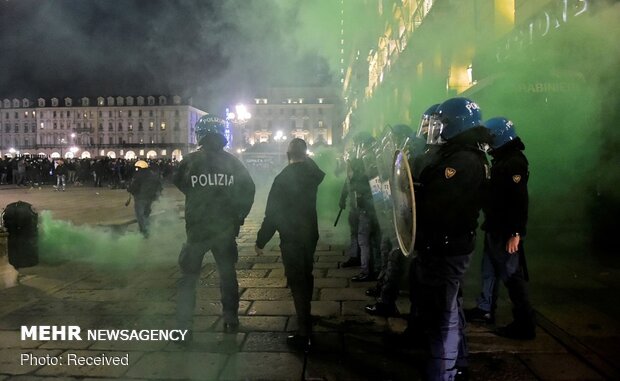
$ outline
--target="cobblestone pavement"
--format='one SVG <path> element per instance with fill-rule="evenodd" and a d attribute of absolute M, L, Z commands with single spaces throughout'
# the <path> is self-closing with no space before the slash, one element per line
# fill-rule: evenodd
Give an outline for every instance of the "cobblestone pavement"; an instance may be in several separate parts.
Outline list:
<path fill-rule="evenodd" d="M 224 333 L 220 312 L 218 278 L 211 255 L 207 255 L 201 277 L 196 312 L 194 343 L 184 351 L 166 341 L 37 341 L 20 339 L 20 325 L 78 325 L 83 329 L 172 329 L 175 304 L 175 282 L 179 275 L 176 261 L 184 236 L 180 193 L 166 188 L 164 199 L 154 206 L 155 219 L 152 237 L 144 241 L 136 232 L 132 210 L 122 206 L 128 194 L 123 191 L 89 188 L 71 188 L 66 192 L 53 192 L 50 187 L 41 189 L 0 189 L 1 205 L 20 199 L 30 202 L 40 211 L 51 210 L 53 219 L 41 223 L 42 236 L 57 234 L 63 245 L 45 236 L 40 251 L 41 264 L 20 270 L 20 285 L 0 291 L 0 380 L 147 379 L 252 380 L 420 380 L 420 364 L 425 360 L 423 351 L 404 347 L 389 338 L 405 329 L 405 319 L 372 317 L 363 313 L 363 307 L 374 301 L 363 293 L 370 283 L 350 283 L 357 269 L 341 269 L 343 242 L 329 229 L 323 229 L 316 254 L 313 314 L 320 318 L 315 328 L 316 342 L 308 355 L 290 350 L 285 343 L 286 333 L 296 328 L 293 305 L 284 274 L 276 238 L 270 242 L 264 256 L 255 256 L 253 245 L 263 209 L 258 203 L 243 227 L 239 239 L 240 331 L 235 334 Z M 539 327 L 537 340 L 524 342 L 501 339 L 492 334 L 489 327 L 469 325 L 468 332 L 471 354 L 471 380 L 601 380 L 606 373 L 595 370 L 596 361 L 586 361 L 570 342 L 567 326 L 553 332 L 557 322 L 547 321 L 547 327 Z M 91 366 L 37 364 L 22 358 L 28 353 L 43 361 L 48 356 L 128 356 L 128 365 Z M 408 311 L 408 298 L 403 294 L 397 303 L 401 312 Z M 56 220 L 72 221 L 73 225 L 54 226 Z M 106 225 L 127 225 L 127 230 L 109 229 Z M 504 308 L 498 319 L 508 319 L 509 311 Z"/>

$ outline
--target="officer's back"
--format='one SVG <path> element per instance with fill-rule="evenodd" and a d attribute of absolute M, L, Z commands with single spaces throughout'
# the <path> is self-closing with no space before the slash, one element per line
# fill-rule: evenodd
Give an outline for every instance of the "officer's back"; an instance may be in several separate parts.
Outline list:
<path fill-rule="evenodd" d="M 237 158 L 223 150 L 225 142 L 220 135 L 208 132 L 200 142 L 202 148 L 186 156 L 180 165 L 172 181 L 186 196 L 185 208 L 186 230 L 190 241 L 205 239 L 212 237 L 223 231 L 234 229 L 243 224 L 243 220 L 250 210 L 253 201 L 255 186 L 247 170 Z"/>

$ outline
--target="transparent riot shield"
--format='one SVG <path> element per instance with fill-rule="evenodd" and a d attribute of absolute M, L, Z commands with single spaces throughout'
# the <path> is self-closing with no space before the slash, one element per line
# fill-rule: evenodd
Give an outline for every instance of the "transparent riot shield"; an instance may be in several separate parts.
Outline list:
<path fill-rule="evenodd" d="M 391 191 L 393 204 L 393 215 L 394 225 L 398 242 L 401 250 L 405 256 L 413 255 L 414 250 L 416 226 L 415 201 L 412 172 L 409 163 L 407 151 L 396 150 L 394 157 L 392 171 L 392 187 Z"/>

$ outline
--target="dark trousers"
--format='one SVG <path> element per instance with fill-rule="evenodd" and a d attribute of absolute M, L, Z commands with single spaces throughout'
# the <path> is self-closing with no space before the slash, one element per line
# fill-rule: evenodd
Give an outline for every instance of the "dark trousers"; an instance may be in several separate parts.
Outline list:
<path fill-rule="evenodd" d="M 311 313 L 311 303 L 314 286 L 313 270 L 314 254 L 316 247 L 316 242 L 312 244 L 308 243 L 281 243 L 280 245 L 285 272 L 287 279 L 293 298 L 298 321 L 298 330 L 300 335 L 309 336 L 312 330 Z"/>
<path fill-rule="evenodd" d="M 382 267 L 377 286 L 380 291 L 378 302 L 390 305 L 395 304 L 399 292 L 401 279 L 405 270 L 405 258 L 398 246 L 392 247 L 391 241 L 388 239 L 383 239 L 381 247 Z"/>
<path fill-rule="evenodd" d="M 526 328 L 531 328 L 535 326 L 533 310 L 529 300 L 529 295 L 527 287 L 527 282 L 524 277 L 521 259 L 523 252 L 523 240 L 520 241 L 518 252 L 510 254 L 506 251 L 506 244 L 508 239 L 505 235 L 486 232 L 485 237 L 484 250 L 482 262 L 482 290 L 480 295 L 477 299 L 478 308 L 488 312 L 495 312 L 499 290 L 499 279 L 505 284 L 510 298 L 513 304 L 513 314 L 515 322 Z"/>
<path fill-rule="evenodd" d="M 149 231 L 150 221 L 151 208 L 152 200 L 148 199 L 134 198 L 134 209 L 140 232 L 145 236 L 148 236 Z"/>
<path fill-rule="evenodd" d="M 225 323 L 234 323 L 238 321 L 239 295 L 235 265 L 238 259 L 238 252 L 234 234 L 232 230 L 211 239 L 200 242 L 187 242 L 182 248 L 178 261 L 182 274 L 177 283 L 177 325 L 179 329 L 191 329 L 193 325 L 193 317 L 196 299 L 196 289 L 202 266 L 203 257 L 210 249 L 214 256 L 220 280 L 221 301 Z"/>
<path fill-rule="evenodd" d="M 427 369 L 428 380 L 436 381 L 443 380 L 452 380 L 456 373 L 456 366 L 466 366 L 468 352 L 466 339 L 464 334 L 465 326 L 465 321 L 462 309 L 462 300 L 461 287 L 464 276 L 473 254 L 453 256 L 445 256 L 431 250 L 421 250 L 412 268 L 415 273 L 415 283 L 419 322 L 423 325 L 429 344 L 431 357 Z"/>

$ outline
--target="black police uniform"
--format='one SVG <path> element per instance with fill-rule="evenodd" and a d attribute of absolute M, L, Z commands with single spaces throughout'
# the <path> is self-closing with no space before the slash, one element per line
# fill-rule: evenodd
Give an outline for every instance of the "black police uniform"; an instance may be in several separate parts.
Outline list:
<path fill-rule="evenodd" d="M 483 208 L 485 219 L 482 228 L 485 232 L 485 241 L 482 268 L 483 285 L 481 294 L 477 301 L 479 309 L 494 314 L 498 295 L 498 284 L 497 280 L 501 279 L 506 286 L 513 305 L 514 322 L 510 334 L 524 338 L 533 338 L 535 331 L 534 313 L 529 300 L 525 275 L 523 241 L 525 235 L 528 215 L 528 192 L 527 185 L 529 177 L 528 162 L 523 152 L 525 147 L 520 138 L 516 139 L 491 152 L 492 156 L 491 179 Z M 518 252 L 511 254 L 506 251 L 506 245 L 511 236 L 520 235 Z"/>
<path fill-rule="evenodd" d="M 429 340 L 431 359 L 428 369 L 428 378 L 434 380 L 456 373 L 457 366 L 466 366 L 467 347 L 465 338 L 460 289 L 465 272 L 468 268 L 475 245 L 475 232 L 488 170 L 486 156 L 476 147 L 458 143 L 455 137 L 439 149 L 433 157 L 433 161 L 420 174 L 420 186 L 416 187 L 417 227 L 416 247 L 418 254 L 414 268 L 415 290 L 418 301 L 419 320 L 423 325 Z"/>
<path fill-rule="evenodd" d="M 177 323 L 181 329 L 191 329 L 195 305 L 196 289 L 204 255 L 209 249 L 213 253 L 220 278 L 221 298 L 225 325 L 232 326 L 238 325 L 238 311 L 239 301 L 238 286 L 235 268 L 238 256 L 235 239 L 253 203 L 255 191 L 255 186 L 247 170 L 240 161 L 217 145 L 212 146 L 208 145 L 197 151 L 186 156 L 180 165 L 173 179 L 174 184 L 186 195 L 185 213 L 187 240 L 180 253 L 179 260 L 182 276 L 178 283 L 177 314 Z"/>
<path fill-rule="evenodd" d="M 257 235 L 256 246 L 262 249 L 277 231 L 279 232 L 282 258 L 289 286 L 291 290 L 297 315 L 300 335 L 306 337 L 311 334 L 311 302 L 314 285 L 313 270 L 314 253 L 319 236 L 316 207 L 317 190 L 325 175 L 309 157 L 306 161 L 292 163 L 283 169 L 275 178 L 269 194 L 264 219 Z"/>
<path fill-rule="evenodd" d="M 134 209 L 140 232 L 147 238 L 149 234 L 150 216 L 152 203 L 158 198 L 162 190 L 162 185 L 158 175 L 147 168 L 137 170 L 127 190 L 131 193 L 134 199 Z"/>
<path fill-rule="evenodd" d="M 360 274 L 353 277 L 353 281 L 361 281 L 372 280 L 373 272 L 373 259 L 374 247 L 378 242 L 380 234 L 377 234 L 379 229 L 377 218 L 368 177 L 364 172 L 363 164 L 361 160 L 355 159 L 352 170 L 352 174 L 346 183 L 341 194 L 340 203 L 341 209 L 345 204 L 348 196 L 350 209 L 348 218 L 351 234 L 351 243 L 349 255 L 352 259 L 359 249 L 360 267 Z"/>

